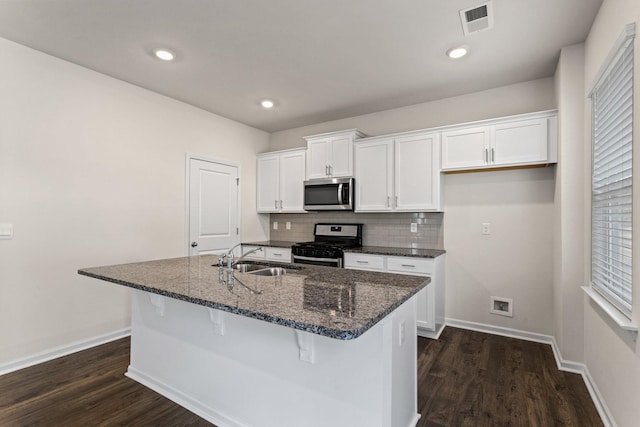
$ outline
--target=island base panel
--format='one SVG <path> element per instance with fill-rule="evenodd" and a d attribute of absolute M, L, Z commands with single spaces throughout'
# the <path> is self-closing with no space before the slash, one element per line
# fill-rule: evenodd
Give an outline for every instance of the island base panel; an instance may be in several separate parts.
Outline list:
<path fill-rule="evenodd" d="M 131 360 L 127 376 L 143 384 L 220 427 L 321 426 L 412 427 L 417 423 L 416 319 L 416 302 L 414 296 L 361 336 L 352 340 L 338 340 L 174 299 L 135 290 L 133 294 Z"/>

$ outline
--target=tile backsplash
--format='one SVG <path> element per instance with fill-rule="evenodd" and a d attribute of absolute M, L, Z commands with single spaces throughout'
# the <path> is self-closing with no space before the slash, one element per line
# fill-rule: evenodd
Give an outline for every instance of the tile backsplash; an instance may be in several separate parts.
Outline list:
<path fill-rule="evenodd" d="M 349 223 L 363 223 L 363 245 L 431 249 L 444 249 L 443 222 L 443 213 L 369 213 L 335 212 L 334 211 L 303 214 L 270 214 L 270 240 L 277 240 L 301 242 L 313 240 L 314 224 L 324 222 Z M 412 223 L 417 224 L 417 232 L 410 232 Z M 291 230 L 286 229 L 286 222 L 291 222 Z M 278 230 L 273 230 L 274 222 L 278 222 Z"/>

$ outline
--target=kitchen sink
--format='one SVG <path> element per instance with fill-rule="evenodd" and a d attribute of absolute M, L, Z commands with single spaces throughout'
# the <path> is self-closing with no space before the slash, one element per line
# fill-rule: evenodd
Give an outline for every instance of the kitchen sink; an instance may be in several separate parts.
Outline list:
<path fill-rule="evenodd" d="M 263 268 L 258 270 L 250 271 L 250 274 L 262 276 L 280 276 L 286 274 L 286 270 L 284 268 L 280 267 L 271 267 L 269 268 Z"/>

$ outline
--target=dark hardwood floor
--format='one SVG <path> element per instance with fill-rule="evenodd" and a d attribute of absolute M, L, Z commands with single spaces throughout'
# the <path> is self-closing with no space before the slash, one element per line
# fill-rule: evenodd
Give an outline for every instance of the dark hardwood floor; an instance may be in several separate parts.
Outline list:
<path fill-rule="evenodd" d="M 546 345 L 447 327 L 439 340 L 418 339 L 418 406 L 422 417 L 417 425 L 422 427 L 457 426 L 602 426 L 601 421 L 580 375 L 558 371 L 550 347 Z M 0 377 L 0 426 L 213 426 L 206 421 L 123 375 L 129 363 L 129 338 L 107 344 L 12 373 Z"/>

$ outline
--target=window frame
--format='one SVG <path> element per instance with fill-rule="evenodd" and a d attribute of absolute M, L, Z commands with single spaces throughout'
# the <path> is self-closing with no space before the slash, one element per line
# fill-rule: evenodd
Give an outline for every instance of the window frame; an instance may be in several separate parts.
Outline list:
<path fill-rule="evenodd" d="M 592 102 L 591 109 L 592 126 L 591 143 L 591 197 L 590 201 L 591 217 L 591 268 L 590 287 L 610 305 L 628 320 L 632 318 L 633 289 L 632 274 L 633 240 L 632 234 L 633 228 L 633 101 L 634 83 L 633 79 L 635 23 L 627 25 L 603 64 L 588 95 Z M 628 116 L 629 122 L 616 122 L 616 131 L 625 130 L 627 137 L 611 136 L 611 131 L 603 132 L 602 139 L 598 140 L 601 114 L 605 124 L 611 124 L 611 108 Z M 602 90 L 617 89 L 626 89 L 630 83 L 630 94 L 622 93 L 629 97 L 613 97 L 611 93 L 605 93 L 602 107 L 598 101 Z M 611 147 L 615 147 L 614 151 L 621 150 L 623 157 L 616 156 L 615 168 L 611 166 L 612 160 Z M 625 75 L 623 66 L 626 60 L 626 68 L 631 67 L 630 78 Z M 617 186 L 624 191 L 622 195 L 615 190 L 616 195 L 610 195 Z M 615 181 L 616 169 L 623 180 Z M 606 190 L 610 196 L 602 197 L 602 190 Z M 603 177 L 606 184 L 599 184 Z M 621 207 L 628 206 L 628 213 Z M 603 156 L 603 151 L 609 152 Z"/>

